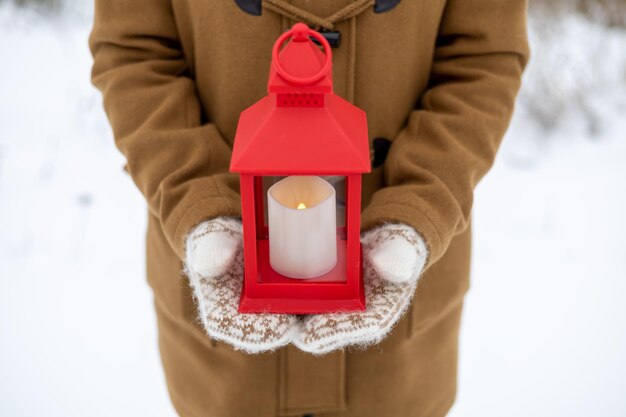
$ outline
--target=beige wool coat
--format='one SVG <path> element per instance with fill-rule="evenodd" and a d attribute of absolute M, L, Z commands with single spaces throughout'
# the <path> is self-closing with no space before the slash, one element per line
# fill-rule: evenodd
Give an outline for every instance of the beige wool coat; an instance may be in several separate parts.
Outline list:
<path fill-rule="evenodd" d="M 180 415 L 196 417 L 258 417 L 297 416 L 309 413 L 325 417 L 399 417 L 444 416 L 453 402 L 456 388 L 457 341 L 462 301 L 468 287 L 470 256 L 470 219 L 473 189 L 490 167 L 509 121 L 529 52 L 525 28 L 525 0 L 405 0 L 387 13 L 375 14 L 370 4 L 352 17 L 348 5 L 361 6 L 364 0 L 291 0 L 289 13 L 268 0 L 261 16 L 247 15 L 231 0 L 96 0 L 96 15 L 90 45 L 94 57 L 93 82 L 102 92 L 117 146 L 128 160 L 126 169 L 146 199 L 149 213 L 147 236 L 147 275 L 155 297 L 161 356 L 171 398 Z M 390 145 L 385 159 L 384 146 L 374 155 L 380 164 L 364 177 L 362 204 L 362 230 L 386 221 L 403 222 L 417 229 L 431 250 L 427 266 L 410 309 L 385 341 L 367 350 L 350 349 L 316 357 L 289 346 L 272 353 L 249 356 L 207 337 L 196 319 L 193 295 L 182 272 L 183 242 L 188 232 L 199 222 L 218 216 L 241 214 L 237 175 L 227 172 L 239 113 L 265 95 L 272 45 L 279 35 L 297 21 L 341 31 L 342 43 L 333 53 L 334 91 L 367 112 L 370 141 Z"/>

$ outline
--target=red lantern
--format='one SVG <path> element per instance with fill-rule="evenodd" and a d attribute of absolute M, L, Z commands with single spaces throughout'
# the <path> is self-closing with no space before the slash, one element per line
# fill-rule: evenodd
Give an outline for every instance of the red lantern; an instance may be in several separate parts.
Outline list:
<path fill-rule="evenodd" d="M 265 312 L 302 314 L 365 310 L 360 233 L 361 175 L 371 170 L 366 116 L 364 112 L 333 93 L 331 48 L 324 37 L 300 23 L 278 38 L 274 46 L 268 86 L 268 95 L 241 113 L 236 134 L 230 169 L 240 174 L 245 270 L 244 282 L 239 309 L 243 313 Z M 312 208 L 297 202 L 298 198 L 315 200 Z M 298 276 L 298 266 L 303 266 L 302 276 Z M 329 221 L 329 210 L 336 210 Z M 322 45 L 323 52 L 311 39 Z"/>

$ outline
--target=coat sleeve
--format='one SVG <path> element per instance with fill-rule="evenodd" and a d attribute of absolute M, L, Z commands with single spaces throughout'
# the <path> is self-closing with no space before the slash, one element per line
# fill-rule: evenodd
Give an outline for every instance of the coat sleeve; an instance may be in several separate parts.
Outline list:
<path fill-rule="evenodd" d="M 387 186 L 374 193 L 371 203 L 362 211 L 362 228 L 367 229 L 387 221 L 404 223 L 414 227 L 425 239 L 429 247 L 428 267 L 442 256 L 453 237 L 468 228 L 474 188 L 493 163 L 497 149 L 509 123 L 522 74 L 529 56 L 526 32 L 526 5 L 524 0 L 448 0 L 443 14 L 433 58 L 429 85 L 408 117 L 406 124 L 393 140 L 383 171 Z"/>
<path fill-rule="evenodd" d="M 200 221 L 220 216 L 240 216 L 239 185 L 237 175 L 228 172 L 231 149 L 214 125 L 203 120 L 201 104 L 180 44 L 169 0 L 96 0 L 95 22 L 88 42 L 93 56 L 92 82 L 103 94 L 104 106 L 113 130 L 116 145 L 127 159 L 126 169 L 146 199 L 151 213 L 158 217 L 169 242 L 182 260 L 185 235 Z"/>

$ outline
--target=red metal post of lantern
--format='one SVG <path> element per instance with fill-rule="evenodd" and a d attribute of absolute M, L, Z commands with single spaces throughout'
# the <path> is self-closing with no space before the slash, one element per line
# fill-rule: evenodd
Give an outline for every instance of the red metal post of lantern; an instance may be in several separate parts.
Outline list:
<path fill-rule="evenodd" d="M 243 313 L 257 313 L 262 312 L 302 314 L 364 310 L 365 304 L 362 270 L 362 254 L 360 237 L 361 176 L 371 170 L 366 116 L 365 112 L 332 93 L 332 51 L 323 36 L 300 23 L 279 37 L 274 46 L 268 86 L 268 95 L 241 113 L 236 134 L 230 169 L 240 174 L 245 270 L 244 282 L 239 309 Z M 329 272 L 311 279 L 295 279 L 277 273 L 270 264 L 269 239 L 265 198 L 264 178 L 276 176 L 331 176 L 345 179 L 345 220 L 336 230 L 336 264 Z M 323 51 L 313 42 L 312 37 L 322 45 Z"/>

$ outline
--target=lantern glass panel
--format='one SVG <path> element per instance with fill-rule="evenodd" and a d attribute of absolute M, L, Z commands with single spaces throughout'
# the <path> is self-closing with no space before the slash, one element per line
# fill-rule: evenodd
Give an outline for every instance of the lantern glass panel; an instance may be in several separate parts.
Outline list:
<path fill-rule="evenodd" d="M 326 282 L 346 282 L 346 187 L 347 177 L 338 175 L 326 176 L 297 176 L 255 176 L 254 182 L 256 230 L 259 270 L 258 282 L 279 283 L 291 278 L 302 278 L 301 283 L 309 282 L 314 283 Z M 310 254 L 316 252 L 318 261 L 310 262 L 311 256 L 303 257 L 313 271 L 309 276 L 295 272 L 291 274 L 279 268 L 269 268 L 269 254 L 268 250 L 270 243 L 268 190 L 277 183 L 288 178 L 299 179 L 296 177 L 317 177 L 328 184 L 318 183 L 327 189 L 329 184 L 334 191 L 335 199 L 335 232 L 330 232 L 334 237 L 331 244 L 323 244 L 317 246 L 318 252 L 314 250 L 310 252 L 298 250 L 290 255 L 285 255 L 284 259 L 290 260 L 302 253 Z M 293 249 L 300 244 L 299 240 L 310 238 L 314 235 L 318 238 L 323 235 L 327 239 L 329 235 L 317 233 L 324 228 L 316 226 L 309 223 L 290 232 L 282 230 L 276 234 L 294 242 Z M 281 215 L 279 211 L 274 211 L 273 217 L 283 228 L 285 224 L 294 225 L 289 221 L 281 222 L 282 215 L 292 218 L 293 210 L 297 204 L 293 200 L 283 206 L 290 207 Z M 327 219 L 329 212 L 323 213 L 322 204 L 326 204 L 329 200 L 324 200 L 308 208 L 315 210 L 317 206 Z M 276 199 L 272 202 L 275 210 L 279 194 L 275 188 L 273 194 Z M 328 260 L 331 253 L 335 253 L 334 261 Z M 295 260 L 294 263 L 308 269 Z M 291 185 L 299 185 L 296 180 Z M 326 270 L 325 262 L 330 269 Z M 317 242 L 315 238 L 309 242 Z M 279 213 L 277 221 L 276 213 Z M 290 245 L 283 245 L 288 247 L 287 253 Z"/>

